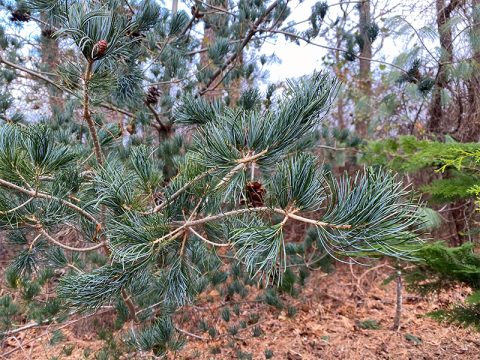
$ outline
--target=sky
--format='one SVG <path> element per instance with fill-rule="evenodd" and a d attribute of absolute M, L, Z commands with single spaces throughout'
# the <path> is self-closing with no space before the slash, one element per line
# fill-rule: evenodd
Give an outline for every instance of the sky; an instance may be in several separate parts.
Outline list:
<path fill-rule="evenodd" d="M 279 35 L 275 40 L 270 40 L 266 41 L 261 50 L 261 54 L 271 55 L 274 54 L 280 59 L 280 63 L 268 64 L 268 70 L 270 74 L 267 82 L 276 82 L 289 78 L 301 76 L 321 68 L 321 57 L 326 53 L 323 49 L 303 43 L 299 46 L 287 41 L 283 35 Z M 319 0 L 306 0 L 302 1 L 294 0 L 289 2 L 291 10 L 291 14 L 288 18 L 285 23 L 291 21 L 298 22 L 308 19 L 311 13 L 311 7 Z M 189 7 L 181 0 L 178 8 L 190 12 Z M 171 0 L 167 0 L 165 3 L 166 8 L 171 8 Z M 327 3 L 339 2 L 337 1 L 327 0 Z M 296 28 L 301 30 L 301 27 Z"/>
<path fill-rule="evenodd" d="M 270 54 L 274 53 L 282 62 L 269 65 L 270 81 L 276 82 L 290 78 L 298 77 L 322 68 L 322 64 L 321 60 L 322 56 L 326 54 L 325 50 L 315 46 L 307 44 L 303 42 L 299 45 L 287 41 L 283 35 L 279 35 L 274 42 L 266 42 L 261 53 Z M 287 20 L 287 22 L 291 20 L 296 22 L 308 19 L 311 13 L 311 8 L 318 0 L 306 0 L 302 2 L 293 1 L 291 6 L 292 14 Z"/>
<path fill-rule="evenodd" d="M 298 45 L 286 40 L 283 35 L 279 35 L 273 39 L 266 40 L 261 50 L 262 54 L 270 55 L 274 54 L 279 59 L 278 63 L 270 63 L 264 67 L 269 71 L 269 77 L 263 81 L 263 84 L 259 84 L 263 90 L 267 84 L 273 82 L 277 83 L 286 79 L 298 77 L 323 68 L 322 57 L 326 54 L 326 50 L 316 46 L 302 42 Z M 319 0 L 290 0 L 289 5 L 292 13 L 284 23 L 304 21 L 310 17 L 312 7 Z M 390 61 L 401 52 L 401 48 L 406 46 L 404 39 L 397 41 L 389 36 L 382 45 L 382 52 L 374 55 L 375 59 L 383 59 Z M 425 3 L 429 0 L 376 0 L 378 4 L 389 3 L 389 8 L 396 7 L 405 9 L 411 7 L 410 3 Z M 38 32 L 38 27 L 33 23 L 28 23 L 23 29 L 21 35 L 27 37 Z M 413 25 L 418 29 L 421 24 L 421 13 L 416 12 L 408 13 L 408 18 Z M 189 4 L 191 4 L 191 0 L 179 0 L 179 8 L 184 10 L 190 12 Z M 332 6 L 329 10 L 330 17 L 334 17 L 339 10 L 339 6 Z M 326 0 L 329 5 L 338 5 L 339 0 Z M 171 9 L 171 0 L 164 0 L 164 6 Z M 302 25 L 295 27 L 299 30 L 305 29 L 309 24 L 304 22 L 302 29 Z M 321 43 L 326 43 L 320 38 L 316 38 L 314 42 Z M 201 25 L 197 27 L 198 32 L 203 30 L 203 26 Z"/>
<path fill-rule="evenodd" d="M 278 35 L 275 39 L 271 39 L 266 41 L 261 50 L 261 54 L 270 55 L 275 54 L 280 61 L 279 63 L 269 64 L 267 67 L 270 75 L 266 82 L 278 82 L 290 78 L 298 77 L 322 69 L 322 58 L 327 52 L 325 49 L 300 41 L 300 45 L 287 41 L 283 35 Z M 384 4 L 388 9 L 395 9 L 385 17 L 389 17 L 401 14 L 405 17 L 417 28 L 421 27 L 423 24 L 422 14 L 417 11 L 412 11 L 412 8 L 416 6 L 423 9 L 428 8 L 429 0 L 377 0 L 373 2 L 380 10 Z M 290 0 L 289 5 L 291 10 L 291 14 L 284 23 L 304 21 L 310 17 L 311 13 L 311 8 L 320 0 Z M 397 40 L 392 37 L 389 37 L 383 40 L 382 47 L 382 52 L 374 55 L 375 58 L 383 60 L 392 61 L 402 50 L 406 46 L 405 39 Z M 340 11 L 338 4 L 341 0 L 325 0 L 330 7 L 327 16 L 333 20 Z M 180 0 L 179 9 L 183 9 L 188 12 L 190 11 L 189 6 L 184 1 Z M 305 23 L 296 27 L 297 30 L 304 30 L 308 27 L 309 23 Z M 165 6 L 171 9 L 171 0 L 165 0 Z M 324 43 L 320 37 L 313 40 L 318 43 Z M 349 8 L 353 9 L 353 1 L 349 4 Z M 381 22 L 383 18 L 379 17 L 376 22 Z"/>

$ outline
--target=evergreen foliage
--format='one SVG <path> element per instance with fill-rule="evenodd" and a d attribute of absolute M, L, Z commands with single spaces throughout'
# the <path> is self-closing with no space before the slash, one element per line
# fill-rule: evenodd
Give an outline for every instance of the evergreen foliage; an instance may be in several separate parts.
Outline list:
<path fill-rule="evenodd" d="M 452 200 L 478 198 L 478 191 L 479 173 L 478 165 L 480 156 L 478 143 L 459 143 L 449 139 L 446 143 L 415 139 L 413 136 L 401 137 L 396 140 L 383 140 L 369 143 L 364 156 L 366 161 L 400 169 L 406 172 L 414 172 L 424 169 L 432 169 L 445 176 L 420 187 L 421 190 L 429 194 L 431 202 L 450 203 Z M 478 309 L 479 300 L 478 295 L 480 284 L 480 258 L 476 252 L 475 243 L 468 242 L 456 247 L 450 247 L 441 241 L 422 245 L 415 252 L 415 257 L 419 260 L 413 269 L 406 271 L 405 277 L 410 289 L 424 295 L 441 291 L 459 283 L 472 288 L 473 294 L 462 304 L 455 304 L 449 308 L 436 311 L 428 314 L 438 320 L 452 322 L 467 326 L 473 326 L 479 328 L 480 320 Z M 438 227 L 442 222 L 432 209 L 424 208 L 425 220 L 429 222 L 432 229 Z"/>
<path fill-rule="evenodd" d="M 474 245 L 471 243 L 466 243 L 458 247 L 449 247 L 440 241 L 432 244 L 427 244 L 419 248 L 415 255 L 420 259 L 420 263 L 412 270 L 407 272 L 405 276 L 408 286 L 413 290 L 423 294 L 429 294 L 433 292 L 439 292 L 458 283 L 463 284 L 472 288 L 473 294 L 468 297 L 464 303 L 454 304 L 448 308 L 429 313 L 430 316 L 438 320 L 451 322 L 466 326 L 473 326 L 480 330 L 480 315 L 479 311 L 480 301 L 480 256 L 474 252 Z"/>
<path fill-rule="evenodd" d="M 15 23 L 43 17 L 54 38 L 69 50 L 69 55 L 47 76 L 24 67 L 19 49 L 5 36 L 0 62 L 38 78 L 64 93 L 63 105 L 32 123 L 11 109 L 9 94 L 2 92 L 0 106 L 0 225 L 18 250 L 6 273 L 9 285 L 18 289 L 28 318 L 43 322 L 60 322 L 67 314 L 97 312 L 104 307 L 115 308 L 117 328 L 127 321 L 134 323 L 120 346 L 109 332 L 101 335 L 107 343 L 98 358 L 126 351 L 150 351 L 158 357 L 177 350 L 185 341 L 176 330 L 174 313 L 209 287 L 219 288 L 225 296 L 247 296 L 247 285 L 260 284 L 267 289 L 260 300 L 276 308 L 285 308 L 281 295 L 294 294 L 309 274 L 307 268 L 327 267 L 331 258 L 360 262 L 363 258 L 385 256 L 410 259 L 410 250 L 421 232 L 423 219 L 411 193 L 393 173 L 368 168 L 352 176 L 337 178 L 313 155 L 314 145 L 327 126 L 321 127 L 338 91 L 338 81 L 327 73 L 315 73 L 287 83 L 282 93 L 275 96 L 272 86 L 264 97 L 255 87 L 247 87 L 230 107 L 228 90 L 215 102 L 203 97 L 222 83 L 225 87 L 241 78 L 250 81 L 257 69 L 255 61 L 236 61 L 249 42 L 257 46 L 263 32 L 278 29 L 290 12 L 287 2 L 239 1 L 236 15 L 209 14 L 204 5 L 195 5 L 190 16 L 184 11 L 170 12 L 153 1 L 74 1 L 30 0 L 12 7 Z M 8 294 L 0 299 L 2 334 L 7 335 L 20 309 Z M 287 244 L 284 228 L 294 221 L 311 226 L 303 245 Z M 215 40 L 204 50 L 190 31 L 200 21 L 217 32 Z M 330 136 L 354 148 L 362 141 L 346 130 L 332 130 Z M 37 299 L 46 285 L 55 286 L 57 297 L 43 304 Z M 319 2 L 311 25 L 318 28 L 328 9 Z M 249 315 L 252 336 L 262 336 L 258 314 Z M 203 323 L 200 329 L 214 339 L 220 334 L 214 325 Z M 190 57 L 198 52 L 208 56 L 208 67 L 197 63 Z M 372 22 L 367 33 L 373 42 L 380 29 Z M 225 248 L 230 263 L 222 264 L 219 248 Z M 233 317 L 225 307 L 220 314 L 226 323 Z M 287 305 L 288 316 L 295 316 L 296 308 Z M 239 352 L 239 358 L 251 358 L 252 354 Z M 247 329 L 247 322 L 240 322 L 240 328 Z M 241 330 L 231 325 L 231 334 Z M 241 310 L 232 308 L 237 317 Z"/>
<path fill-rule="evenodd" d="M 420 190 L 431 195 L 431 200 L 444 203 L 459 199 L 470 198 L 475 194 L 479 179 L 478 164 L 480 158 L 479 147 L 477 143 L 460 143 L 453 140 L 442 142 L 419 140 L 412 136 L 402 136 L 397 139 L 389 139 L 370 142 L 364 152 L 363 161 L 384 166 L 409 173 L 417 172 L 423 169 L 431 169 L 443 174 L 442 179 L 437 179 L 423 186 Z"/>
<path fill-rule="evenodd" d="M 85 272 L 72 272 L 60 280 L 58 295 L 65 305 L 84 311 L 98 310 L 101 306 L 114 303 L 126 293 L 145 306 L 160 302 L 176 307 L 186 304 L 204 287 L 202 279 L 206 271 L 216 275 L 219 263 L 212 248 L 230 246 L 251 275 L 281 284 L 283 291 L 292 291 L 293 274 L 286 270 L 286 249 L 282 229 L 288 221 L 304 221 L 313 226 L 324 249 L 337 257 L 354 257 L 380 253 L 398 257 L 407 255 L 401 245 L 416 239 L 414 233 L 420 223 L 416 206 L 409 202 L 409 195 L 392 175 L 371 170 L 352 179 L 345 177 L 335 181 L 309 154 L 291 154 L 297 140 L 309 135 L 330 105 L 335 82 L 326 75 L 317 74 L 291 85 L 291 90 L 278 100 L 278 106 L 262 111 L 221 109 L 214 119 L 199 127 L 191 149 L 180 163 L 178 175 L 163 187 L 161 171 L 145 146 L 131 147 L 128 159 L 122 160 L 113 148 L 104 147 L 105 159 L 102 167 L 94 165 L 87 172 L 81 164 L 88 164 L 88 155 L 79 148 L 62 145 L 43 124 L 24 126 L 5 124 L 0 130 L 2 173 L 2 225 L 16 232 L 21 231 L 27 236 L 26 249 L 11 266 L 17 274 L 34 272 L 39 263 L 35 258 L 52 250 L 57 264 L 72 264 L 59 251 L 86 253 L 107 246 L 111 263 Z M 171 335 L 163 320 L 136 337 L 139 348 L 164 352 Z M 263 206 L 249 207 L 240 204 L 250 195 L 246 190 L 250 178 L 265 184 L 267 197 Z M 94 242 L 85 247 L 74 247 L 61 243 L 54 235 L 67 226 L 85 241 Z M 305 218 L 301 212 L 325 209 L 322 219 Z M 267 292 L 266 302 L 274 306 L 282 306 L 274 290 Z M 29 285 L 25 289 L 25 301 L 32 299 L 37 289 Z M 157 205 L 152 200 L 152 193 L 163 192 L 163 202 Z M 279 221 L 269 217 L 274 214 L 282 215 Z M 223 276 L 217 280 L 211 280 L 213 284 L 225 281 Z"/>

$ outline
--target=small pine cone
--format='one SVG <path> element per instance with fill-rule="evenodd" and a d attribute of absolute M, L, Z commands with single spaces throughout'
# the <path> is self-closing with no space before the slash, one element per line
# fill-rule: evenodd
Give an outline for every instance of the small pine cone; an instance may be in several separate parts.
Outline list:
<path fill-rule="evenodd" d="M 149 104 L 157 104 L 160 93 L 159 89 L 153 86 L 149 88 L 146 97 L 146 103 Z"/>
<path fill-rule="evenodd" d="M 127 132 L 131 134 L 134 134 L 136 130 L 136 127 L 134 123 L 129 123 L 126 127 Z"/>
<path fill-rule="evenodd" d="M 105 40 L 100 40 L 94 45 L 93 50 L 93 58 L 96 59 L 100 58 L 105 55 L 105 53 L 108 47 L 108 42 Z"/>
<path fill-rule="evenodd" d="M 30 19 L 30 13 L 27 11 L 23 11 L 19 9 L 16 10 L 11 12 L 10 21 L 15 22 L 28 22 Z"/>
<path fill-rule="evenodd" d="M 263 186 L 263 184 L 257 181 L 247 183 L 246 188 L 246 199 L 241 199 L 240 204 L 243 205 L 247 204 L 247 206 L 252 207 L 259 207 L 264 206 L 264 198 L 266 190 Z"/>

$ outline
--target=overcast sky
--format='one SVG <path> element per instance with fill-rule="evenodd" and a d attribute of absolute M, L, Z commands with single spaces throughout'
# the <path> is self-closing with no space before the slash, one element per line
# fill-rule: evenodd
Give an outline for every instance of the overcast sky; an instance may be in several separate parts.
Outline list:
<path fill-rule="evenodd" d="M 262 54 L 270 55 L 275 54 L 281 62 L 265 66 L 270 75 L 267 82 L 275 82 L 311 73 L 315 70 L 322 70 L 322 56 L 326 55 L 326 50 L 321 48 L 301 41 L 299 46 L 287 40 L 283 35 L 279 35 L 274 39 L 270 39 L 266 41 L 261 50 Z M 429 9 L 429 0 L 376 0 L 377 13 L 383 7 L 394 10 L 387 14 L 386 18 L 401 14 L 406 18 L 417 28 L 424 25 L 425 16 L 422 12 Z M 311 8 L 320 0 L 290 0 L 289 5 L 292 13 L 284 23 L 299 22 L 308 19 L 311 14 Z M 399 40 L 389 37 L 383 40 L 381 53 L 374 54 L 374 59 L 392 61 L 408 44 L 405 38 Z M 340 12 L 339 4 L 340 0 L 326 0 L 327 4 L 331 5 L 327 17 L 334 19 Z M 180 0 L 179 8 L 190 12 L 189 6 L 184 1 Z M 297 30 L 304 30 L 309 26 L 308 22 L 296 27 Z M 325 41 L 316 37 L 315 42 L 326 45 Z M 171 0 L 165 0 L 165 6 L 171 8 Z M 383 17 L 379 17 L 375 20 L 381 25 Z M 352 10 L 355 4 L 350 3 L 348 8 Z M 203 31 L 202 27 L 196 30 Z M 374 62 L 371 66 L 377 66 Z"/>

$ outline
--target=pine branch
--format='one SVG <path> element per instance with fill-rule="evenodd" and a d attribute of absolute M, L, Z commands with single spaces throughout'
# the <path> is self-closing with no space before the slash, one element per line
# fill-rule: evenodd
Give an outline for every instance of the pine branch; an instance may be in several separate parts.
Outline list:
<path fill-rule="evenodd" d="M 167 126 L 163 124 L 157 111 L 153 108 L 151 104 L 147 103 L 145 103 L 147 107 L 152 113 L 154 116 L 155 120 L 156 120 L 158 125 L 157 129 L 166 134 L 167 134 L 171 131 L 170 130 Z"/>
<path fill-rule="evenodd" d="M 245 38 L 241 44 L 238 50 L 230 56 L 227 60 L 210 78 L 204 86 L 199 92 L 199 95 L 202 96 L 209 91 L 209 88 L 215 81 L 228 67 L 231 64 L 236 60 L 239 55 L 248 44 L 257 31 L 259 31 L 259 26 L 266 20 L 268 16 L 279 4 L 279 0 L 277 0 L 269 6 L 263 14 L 257 19 L 248 32 Z"/>
<path fill-rule="evenodd" d="M 198 181 L 204 178 L 213 172 L 217 168 L 213 168 L 197 176 L 193 179 L 188 182 L 184 185 L 167 199 L 165 202 L 155 207 L 150 213 L 154 213 L 158 212 L 164 208 L 168 205 L 172 203 L 172 201 L 179 197 L 187 189 L 192 185 Z"/>
<path fill-rule="evenodd" d="M 221 180 L 217 185 L 216 188 L 217 189 L 224 185 L 226 183 L 239 171 L 245 168 L 246 168 L 246 164 L 255 162 L 255 160 L 256 160 L 268 153 L 268 149 L 266 149 L 256 154 L 249 155 L 243 158 L 236 161 L 238 164 L 227 173 Z"/>
<path fill-rule="evenodd" d="M 127 306 L 129 310 L 129 314 L 133 321 L 137 323 L 138 323 L 138 319 L 136 313 L 135 307 L 131 299 L 126 292 L 125 289 L 122 289 L 121 291 L 121 295 Z"/>
<path fill-rule="evenodd" d="M 34 198 L 29 198 L 29 199 L 14 208 L 11 209 L 7 211 L 0 211 L 0 215 L 4 215 L 8 214 L 13 213 L 16 211 L 17 211 L 30 203 Z"/>
<path fill-rule="evenodd" d="M 72 91 L 61 86 L 54 81 L 43 75 L 37 72 L 14 63 L 9 61 L 5 59 L 0 56 L 0 62 L 8 66 L 42 80 L 46 82 L 60 90 L 76 97 L 79 95 Z M 117 107 L 111 104 L 105 103 L 100 103 L 99 106 L 109 110 L 114 111 L 133 118 L 136 116 L 132 113 Z"/>
<path fill-rule="evenodd" d="M 288 211 L 280 208 L 260 207 L 255 207 L 253 208 L 249 208 L 233 210 L 219 214 L 207 216 L 203 218 L 185 222 L 173 222 L 173 224 L 182 225 L 171 233 L 175 234 L 179 231 L 186 228 L 199 225 L 210 222 L 219 220 L 228 217 L 236 216 L 248 213 L 265 212 L 275 212 L 286 216 L 291 219 L 321 227 L 326 227 L 343 230 L 347 230 L 353 227 L 348 224 L 332 224 L 303 217 L 295 214 L 295 210 Z M 162 240 L 169 237 L 167 234 Z"/>
<path fill-rule="evenodd" d="M 206 341 L 210 340 L 211 339 L 202 336 L 191 333 L 187 331 L 176 326 L 175 329 L 179 332 L 184 334 L 185 335 L 201 340 Z"/>
<path fill-rule="evenodd" d="M 77 212 L 92 222 L 97 226 L 97 233 L 101 228 L 101 224 L 89 213 L 83 209 L 76 205 L 66 200 L 41 192 L 34 190 L 28 190 L 24 188 L 12 183 L 2 179 L 0 179 L 0 185 L 17 191 L 28 195 L 33 198 L 39 198 L 53 200 L 57 201 Z"/>
<path fill-rule="evenodd" d="M 236 14 L 221 7 L 216 6 L 203 1 L 197 1 L 200 3 L 205 6 L 218 11 L 219 12 L 224 13 L 233 17 L 235 18 L 239 17 Z"/>
<path fill-rule="evenodd" d="M 352 228 L 352 225 L 346 224 L 338 224 L 340 225 L 319 221 L 318 221 L 303 217 L 295 214 L 294 211 L 288 211 L 281 209 L 276 208 L 278 209 L 274 209 L 274 211 L 280 214 L 285 214 L 286 217 L 302 222 L 317 226 L 323 227 L 327 227 L 331 228 L 340 229 L 346 230 Z"/>
<path fill-rule="evenodd" d="M 88 88 L 92 75 L 92 69 L 94 60 L 88 60 L 84 76 L 84 87 L 83 94 L 84 92 L 83 103 L 83 115 L 84 119 L 87 123 L 94 147 L 95 154 L 98 164 L 101 165 L 103 164 L 103 155 L 95 126 L 95 123 L 91 116 L 89 105 L 89 92 Z"/>
<path fill-rule="evenodd" d="M 213 246 L 218 247 L 228 247 L 232 245 L 228 243 L 225 244 L 221 243 L 216 243 L 211 241 L 207 239 L 192 228 L 190 227 L 187 229 L 200 239 L 205 242 Z"/>
<path fill-rule="evenodd" d="M 58 246 L 62 248 L 70 251 L 79 252 L 87 252 L 95 250 L 105 246 L 106 243 L 103 241 L 95 245 L 90 247 L 80 248 L 73 247 L 63 244 L 62 243 L 58 241 L 45 231 L 41 224 L 37 224 L 36 229 L 48 240 Z"/>

